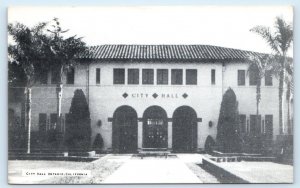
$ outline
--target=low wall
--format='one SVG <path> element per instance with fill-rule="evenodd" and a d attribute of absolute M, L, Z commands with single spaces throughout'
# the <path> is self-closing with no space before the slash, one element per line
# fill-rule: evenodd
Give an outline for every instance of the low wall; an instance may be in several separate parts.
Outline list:
<path fill-rule="evenodd" d="M 223 168 L 218 165 L 218 164 L 214 162 L 209 159 L 202 158 L 202 164 L 201 166 L 210 173 L 217 177 L 222 183 L 241 183 L 245 184 L 246 183 L 251 183 L 229 172 Z"/>

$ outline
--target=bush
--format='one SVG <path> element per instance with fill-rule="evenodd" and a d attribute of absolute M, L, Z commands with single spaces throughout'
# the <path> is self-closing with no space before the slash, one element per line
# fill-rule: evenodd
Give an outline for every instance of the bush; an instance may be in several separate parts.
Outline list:
<path fill-rule="evenodd" d="M 234 91 L 230 88 L 225 92 L 225 93 L 222 100 L 219 117 L 217 128 L 217 136 L 216 140 L 217 144 L 217 149 L 223 152 L 240 152 L 241 150 L 241 140 L 239 136 L 239 125 L 238 104 Z"/>
<path fill-rule="evenodd" d="M 101 151 L 103 147 L 104 141 L 103 143 L 103 139 L 101 135 L 101 134 L 98 133 L 96 136 L 96 137 L 93 144 L 93 149 L 96 151 Z"/>
<path fill-rule="evenodd" d="M 207 136 L 205 143 L 205 152 L 208 153 L 212 153 L 213 150 L 215 146 L 215 142 L 213 138 L 209 135 L 210 136 Z"/>
<path fill-rule="evenodd" d="M 82 90 L 78 89 L 74 91 L 74 96 L 72 100 L 70 109 L 69 114 L 66 119 L 66 127 L 65 142 L 65 146 L 70 150 L 85 150 L 83 151 L 89 150 L 90 146 L 91 135 L 90 114 L 88 105 L 84 94 Z"/>

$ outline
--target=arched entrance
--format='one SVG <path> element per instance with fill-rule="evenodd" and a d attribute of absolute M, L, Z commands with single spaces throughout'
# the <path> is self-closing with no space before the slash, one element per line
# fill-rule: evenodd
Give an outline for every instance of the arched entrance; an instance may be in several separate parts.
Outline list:
<path fill-rule="evenodd" d="M 167 115 L 164 109 L 158 106 L 152 106 L 148 108 L 144 111 L 143 118 L 143 147 L 146 148 L 167 148 Z"/>
<path fill-rule="evenodd" d="M 188 106 L 182 106 L 178 108 L 174 111 L 173 118 L 173 134 L 172 139 L 173 151 L 178 152 L 191 152 L 196 150 L 197 146 L 197 115 L 193 108 L 192 108 Z"/>
<path fill-rule="evenodd" d="M 135 110 L 132 107 L 128 106 L 121 106 L 115 110 L 113 118 L 113 130 L 112 134 L 113 134 L 112 138 L 113 138 L 112 142 L 113 146 L 113 150 L 120 153 L 129 153 L 136 152 L 137 148 L 137 114 Z"/>

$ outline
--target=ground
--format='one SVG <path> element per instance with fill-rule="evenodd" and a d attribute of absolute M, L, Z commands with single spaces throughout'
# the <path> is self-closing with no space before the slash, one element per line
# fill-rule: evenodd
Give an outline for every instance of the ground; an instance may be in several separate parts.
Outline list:
<path fill-rule="evenodd" d="M 107 154 L 92 162 L 79 162 L 57 161 L 40 161 L 10 160 L 8 163 L 8 182 L 11 184 L 70 184 L 90 184 L 129 183 L 222 183 L 218 178 L 212 175 L 197 165 L 202 163 L 202 158 L 206 156 L 199 154 L 181 154 L 173 155 L 167 158 L 161 157 L 146 157 L 142 159 L 137 156 L 129 154 Z M 230 171 L 236 171 L 236 173 L 255 182 L 258 178 L 272 182 L 277 175 L 283 174 L 284 176 L 278 178 L 278 181 L 285 180 L 292 181 L 293 176 L 292 175 L 293 167 L 269 162 L 242 162 L 238 163 L 218 163 L 226 167 Z M 59 172 L 65 170 L 90 170 L 92 177 L 52 176 L 30 177 L 22 176 L 22 169 L 43 170 L 51 170 Z M 273 167 L 280 170 L 272 172 Z M 261 172 L 265 173 L 262 179 Z"/>

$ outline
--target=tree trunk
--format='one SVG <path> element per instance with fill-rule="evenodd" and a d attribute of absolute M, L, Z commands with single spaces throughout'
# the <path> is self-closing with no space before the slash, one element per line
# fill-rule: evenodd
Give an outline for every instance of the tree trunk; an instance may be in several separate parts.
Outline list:
<path fill-rule="evenodd" d="M 27 122 L 27 132 L 28 130 L 27 135 L 27 151 L 28 155 L 31 151 L 30 152 L 31 144 L 31 101 L 32 103 L 31 98 L 31 89 L 29 86 L 27 89 L 26 95 L 27 95 L 26 99 L 27 97 L 26 104 L 27 102 L 26 108 L 27 106 L 26 112 L 27 110 L 27 121 L 24 122 Z"/>
<path fill-rule="evenodd" d="M 60 67 L 60 71 L 59 78 L 56 88 L 57 100 L 57 128 L 56 126 L 57 133 L 60 135 L 56 135 L 56 139 L 59 139 L 56 141 L 59 141 L 58 146 L 61 147 L 62 145 L 63 138 L 61 138 L 61 131 L 59 130 L 62 130 L 62 119 L 61 115 L 62 115 L 61 109 L 62 104 L 63 86 L 62 80 L 63 72 L 63 67 Z"/>
<path fill-rule="evenodd" d="M 284 88 L 284 84 L 285 68 L 285 58 L 283 54 L 283 59 L 281 61 L 281 69 L 282 69 L 280 73 L 279 82 L 279 122 L 280 134 L 283 134 L 285 132 L 284 119 Z"/>

